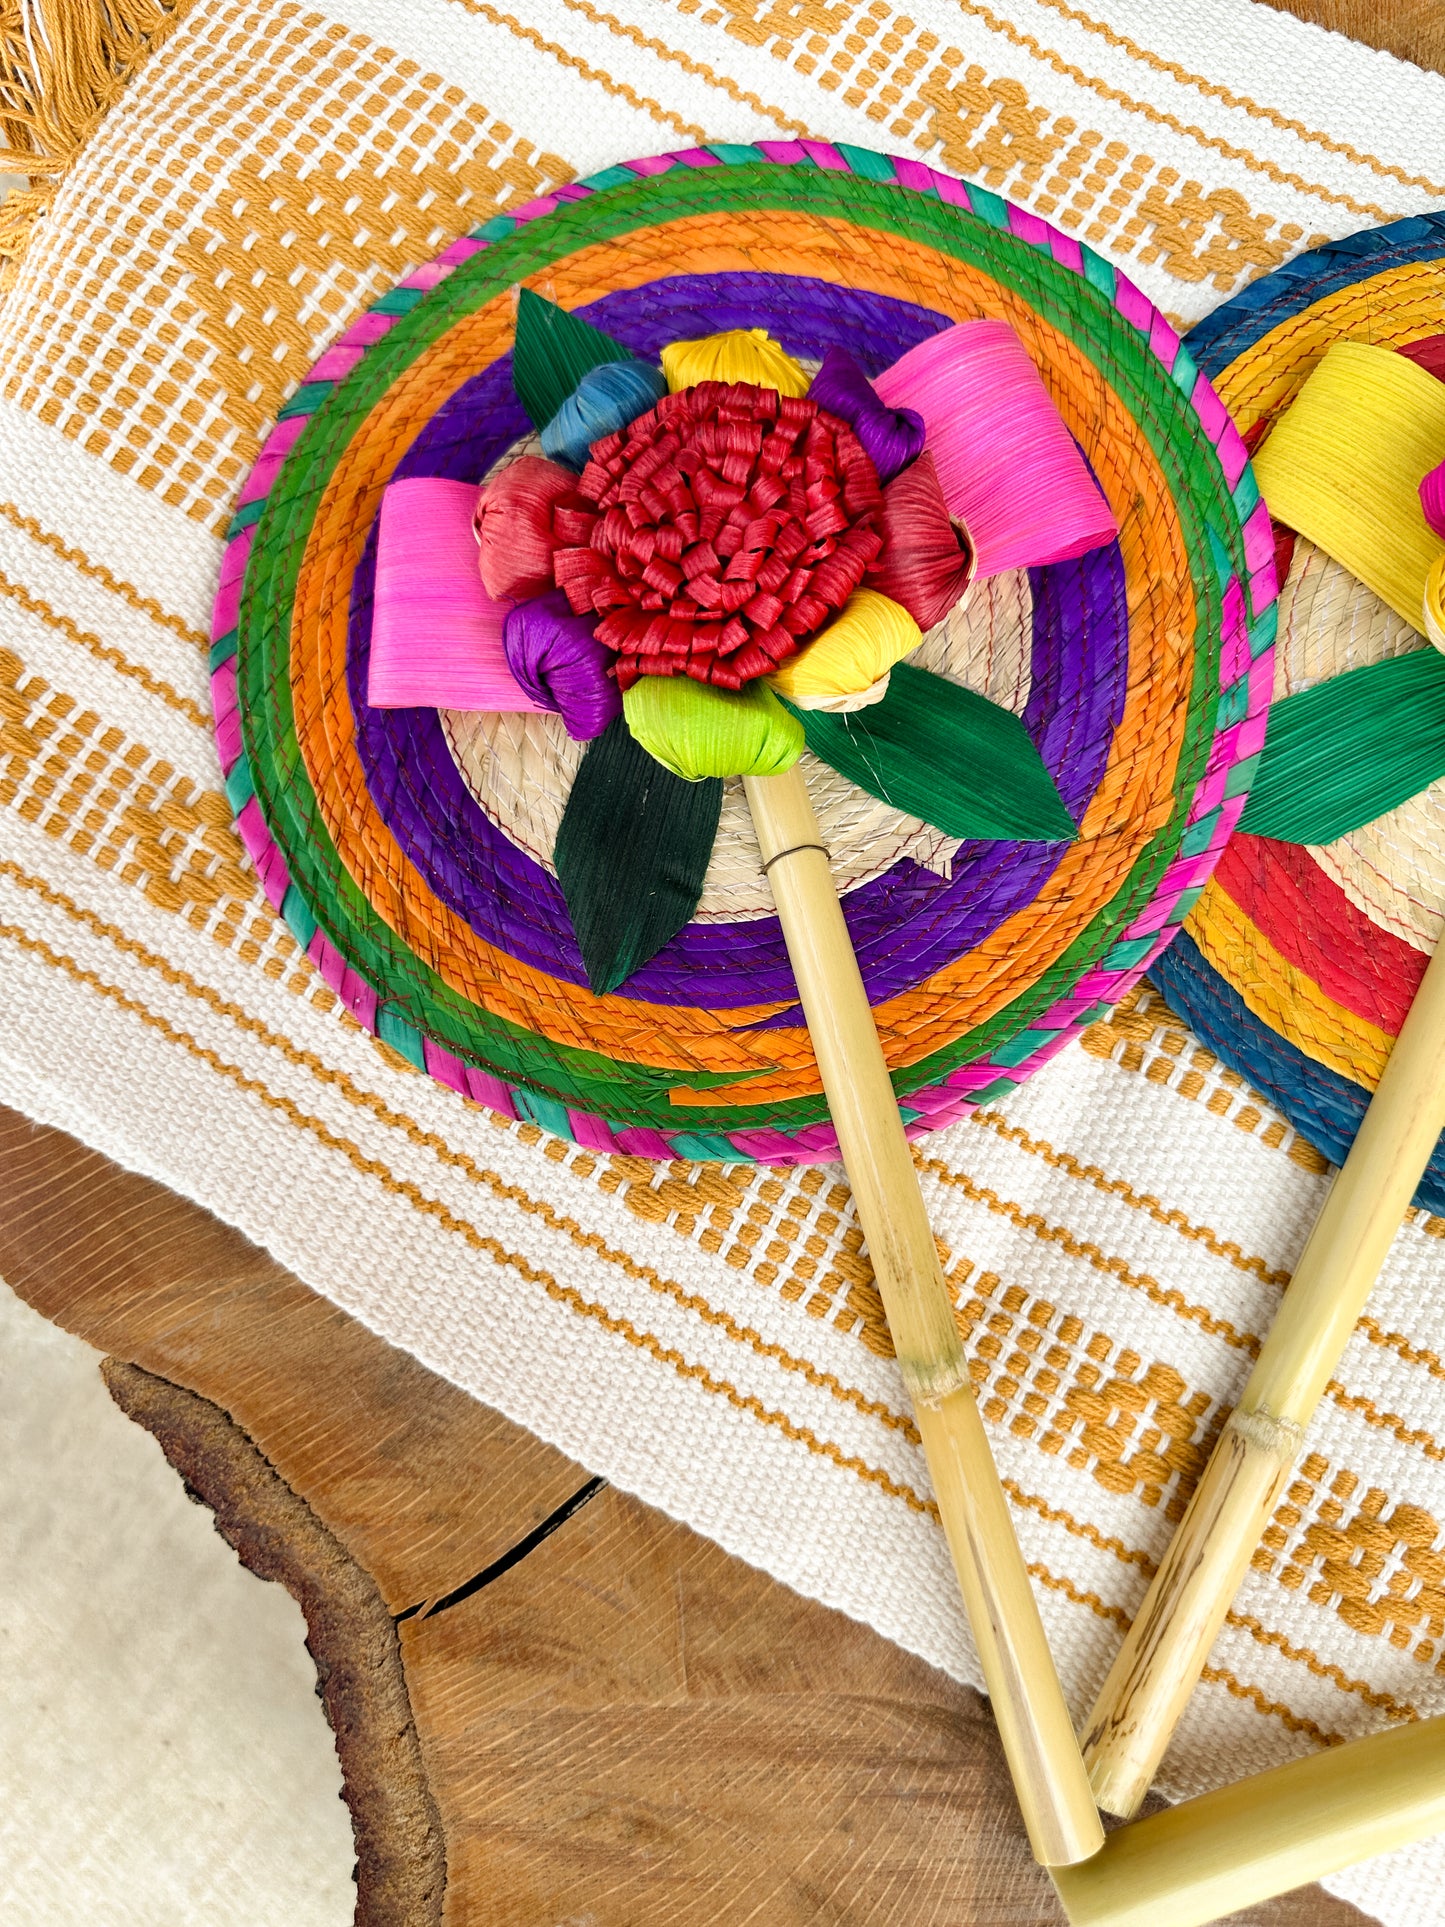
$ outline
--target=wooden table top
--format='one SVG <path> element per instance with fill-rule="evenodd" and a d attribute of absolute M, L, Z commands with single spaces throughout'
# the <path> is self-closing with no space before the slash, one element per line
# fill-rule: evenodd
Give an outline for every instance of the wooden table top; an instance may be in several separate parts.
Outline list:
<path fill-rule="evenodd" d="M 0 1273 L 37 1310 L 110 1355 L 106 1377 L 123 1408 L 149 1428 L 248 1564 L 295 1591 L 306 1614 L 357 1830 L 364 1927 L 789 1927 L 1059 1927 L 1064 1913 L 1027 1849 L 988 1711 L 979 1696 L 837 1613 L 804 1599 L 604 1482 L 394 1350 L 210 1214 L 56 1133 L 0 1110 Z M 1343 1927 L 1364 1917 L 1314 1888 L 1239 1916 L 1260 1927 Z"/>
<path fill-rule="evenodd" d="M 718 1927 L 1057 1927 L 1064 1917 L 1047 1879 L 1030 1860 L 987 1709 L 976 1695 L 841 1616 L 802 1598 L 601 1481 L 389 1347 L 210 1215 L 55 1133 L 0 1111 L 0 1273 L 40 1312 L 109 1354 L 107 1378 L 120 1404 L 151 1431 L 250 1567 L 289 1586 L 303 1604 L 359 1841 L 359 1921 L 366 1927 Z M 1445 8 L 1436 0 L 1266 0 L 1269 5 L 1445 71 Z M 1235 1917 L 1256 1927 L 1344 1927 L 1365 1917 L 1314 1887 Z"/>

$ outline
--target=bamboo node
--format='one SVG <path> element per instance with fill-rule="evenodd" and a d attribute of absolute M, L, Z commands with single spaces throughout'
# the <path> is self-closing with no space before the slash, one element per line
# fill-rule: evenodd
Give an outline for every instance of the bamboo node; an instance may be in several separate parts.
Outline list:
<path fill-rule="evenodd" d="M 1303 1426 L 1289 1418 L 1277 1417 L 1262 1408 L 1248 1411 L 1237 1408 L 1230 1416 L 1225 1429 L 1235 1432 L 1248 1448 L 1275 1458 L 1285 1465 L 1292 1464 L 1301 1449 L 1305 1435 Z"/>
<path fill-rule="evenodd" d="M 964 1356 L 960 1350 L 955 1355 L 925 1360 L 898 1359 L 910 1401 L 915 1405 L 938 1406 L 960 1389 L 967 1388 L 972 1395 L 972 1386 Z"/>

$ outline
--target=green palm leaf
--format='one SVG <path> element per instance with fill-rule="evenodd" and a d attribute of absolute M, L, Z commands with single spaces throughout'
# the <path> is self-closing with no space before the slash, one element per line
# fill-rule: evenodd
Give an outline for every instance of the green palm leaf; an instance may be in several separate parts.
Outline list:
<path fill-rule="evenodd" d="M 524 287 L 519 290 L 513 358 L 513 386 L 529 418 L 540 431 L 574 392 L 580 379 L 594 367 L 636 358 L 629 349 L 582 319 Z"/>
<path fill-rule="evenodd" d="M 591 987 L 599 996 L 614 990 L 651 958 L 690 920 L 700 898 L 719 823 L 723 786 L 718 778 L 689 783 L 669 772 L 638 744 L 620 717 L 587 746 L 560 824 L 553 857 Z"/>
<path fill-rule="evenodd" d="M 864 790 L 955 837 L 1055 841 L 1075 838 L 1078 830 L 1019 717 L 941 676 L 902 663 L 892 668 L 888 693 L 880 703 L 847 714 L 796 710 L 812 752 Z"/>
<path fill-rule="evenodd" d="M 1328 843 L 1390 811 L 1445 776 L 1445 656 L 1428 647 L 1414 653 L 1352 670 L 1277 702 L 1270 710 L 1265 747 L 1239 827 L 1244 831 L 1289 842 L 1318 845 Z"/>

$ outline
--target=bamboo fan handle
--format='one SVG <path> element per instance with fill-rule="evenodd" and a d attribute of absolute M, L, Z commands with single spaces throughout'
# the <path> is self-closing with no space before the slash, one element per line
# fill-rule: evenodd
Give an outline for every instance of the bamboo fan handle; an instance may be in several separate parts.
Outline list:
<path fill-rule="evenodd" d="M 1290 1473 L 1303 1434 L 1342 1354 L 1445 1123 L 1445 960 L 1444 944 L 1433 955 L 1345 1163 L 1334 1180 L 1244 1392 L 1220 1439 L 1090 1715 L 1084 1746 L 1095 1796 L 1103 1810 L 1128 1817 L 1137 1811 Z"/>
<path fill-rule="evenodd" d="M 1290 1762 L 1163 1811 L 1111 1833 L 1101 1853 L 1083 1865 L 1055 1870 L 1052 1877 L 1073 1927 L 1197 1927 L 1445 1829 L 1445 1717 L 1395 1728 Z"/>
<path fill-rule="evenodd" d="M 796 764 L 784 775 L 743 779 L 836 1130 L 901 1368 L 914 1406 L 937 1500 L 1006 1755 L 1035 1857 L 1047 1866 L 1074 1864 L 1099 1850 L 1102 1831 L 1006 1502 L 974 1399 L 951 1305 L 880 1043 L 801 770 Z"/>

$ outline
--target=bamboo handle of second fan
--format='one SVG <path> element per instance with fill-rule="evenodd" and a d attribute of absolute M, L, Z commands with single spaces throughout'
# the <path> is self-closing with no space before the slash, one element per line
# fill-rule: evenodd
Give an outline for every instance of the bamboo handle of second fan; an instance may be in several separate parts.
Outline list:
<path fill-rule="evenodd" d="M 939 1507 L 996 1718 L 1035 1857 L 1048 1866 L 1085 1860 L 1102 1846 L 1102 1831 L 1003 1492 L 971 1389 L 959 1335 L 884 1057 L 801 769 L 780 776 L 743 779 L 818 1063 L 894 1344 L 914 1406 Z"/>
<path fill-rule="evenodd" d="M 1445 954 L 1444 944 L 1433 955 L 1345 1163 L 1334 1180 L 1258 1360 L 1099 1696 L 1086 1733 L 1085 1748 L 1096 1798 L 1105 1811 L 1128 1817 L 1137 1812 L 1289 1474 L 1303 1434 L 1343 1352 L 1445 1123 Z"/>

